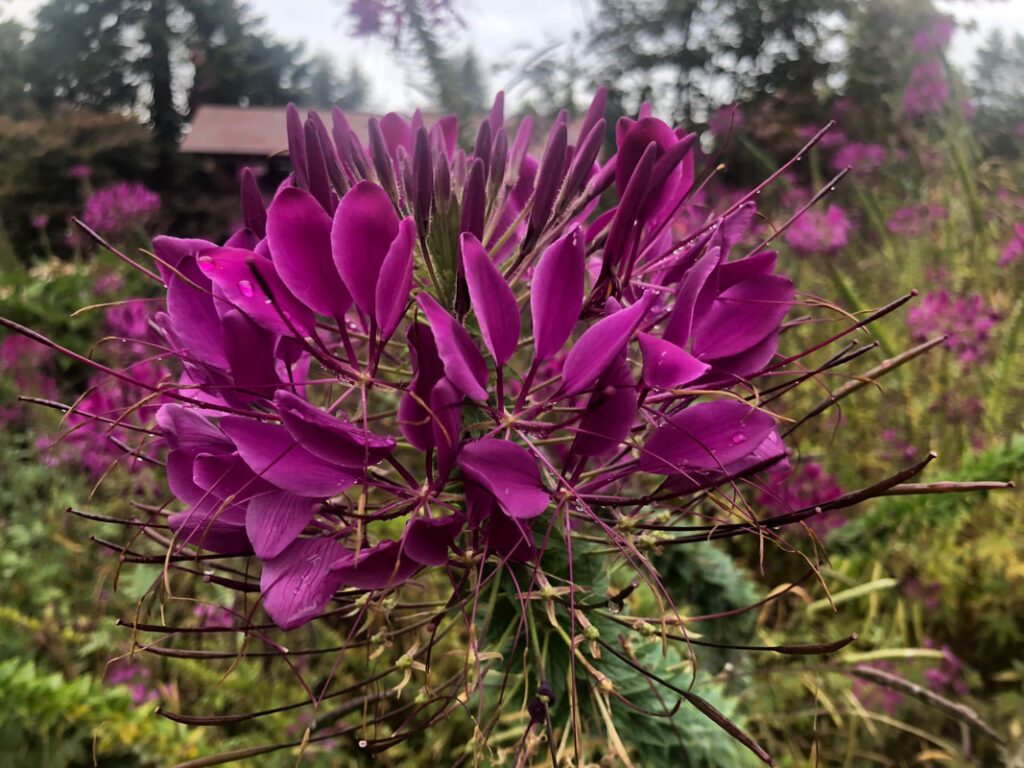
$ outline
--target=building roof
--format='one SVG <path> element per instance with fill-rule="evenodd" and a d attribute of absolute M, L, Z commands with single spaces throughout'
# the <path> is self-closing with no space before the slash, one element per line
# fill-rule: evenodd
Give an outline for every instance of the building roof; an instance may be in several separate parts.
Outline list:
<path fill-rule="evenodd" d="M 244 107 L 217 105 L 203 105 L 198 107 L 192 117 L 191 124 L 181 143 L 181 152 L 192 154 L 232 155 L 264 157 L 287 151 L 286 110 L 282 107 Z M 321 116 L 329 119 L 329 115 L 321 111 Z"/>

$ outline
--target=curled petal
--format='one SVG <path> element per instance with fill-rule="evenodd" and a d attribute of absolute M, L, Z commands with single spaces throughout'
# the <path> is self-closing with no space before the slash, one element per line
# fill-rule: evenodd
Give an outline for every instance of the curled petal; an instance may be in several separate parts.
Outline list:
<path fill-rule="evenodd" d="M 226 416 L 221 419 L 221 426 L 232 440 L 242 458 L 257 475 L 278 488 L 309 498 L 324 498 L 342 493 L 354 484 L 361 473 L 351 468 L 344 468 L 328 462 L 312 454 L 301 447 L 283 426 L 257 421 L 239 416 Z"/>
<path fill-rule="evenodd" d="M 621 357 L 610 365 L 598 382 L 588 401 L 573 444 L 573 452 L 581 456 L 600 456 L 620 446 L 627 437 L 636 418 L 638 401 L 635 382 L 628 362 Z"/>
<path fill-rule="evenodd" d="M 647 386 L 666 389 L 678 387 L 697 379 L 710 369 L 710 366 L 702 362 L 675 344 L 641 332 L 638 336 L 639 344 L 643 357 L 643 381 Z"/>
<path fill-rule="evenodd" d="M 666 424 L 656 430 L 646 442 L 639 463 L 641 471 L 665 475 L 685 474 L 693 470 L 719 470 L 746 457 L 762 444 L 774 428 L 775 421 L 771 416 L 744 403 L 731 400 L 718 400 L 696 404 L 669 418 Z"/>
<path fill-rule="evenodd" d="M 400 542 L 385 540 L 371 547 L 364 547 L 358 554 L 352 553 L 332 566 L 332 571 L 344 585 L 355 588 L 368 590 L 390 588 L 404 582 L 420 569 L 420 564 L 404 554 Z"/>
<path fill-rule="evenodd" d="M 308 538 L 295 540 L 277 556 L 264 563 L 260 583 L 264 608 L 276 624 L 283 629 L 288 630 L 298 627 L 319 616 L 325 609 L 341 582 L 339 575 L 330 569 L 332 565 L 348 556 L 348 552 L 333 538 Z"/>
<path fill-rule="evenodd" d="M 484 342 L 498 366 L 504 365 L 516 350 L 520 331 L 520 313 L 512 290 L 476 236 L 466 233 L 461 236 L 460 243 L 466 279 L 473 308 L 479 321 Z"/>
<path fill-rule="evenodd" d="M 245 534 L 244 507 L 226 502 L 211 495 L 208 495 L 183 512 L 171 515 L 168 519 L 168 524 L 175 533 L 177 542 L 188 544 L 205 550 L 222 554 L 244 554 L 250 552 L 250 546 Z"/>
<path fill-rule="evenodd" d="M 492 438 L 485 438 L 465 444 L 459 455 L 458 464 L 468 478 L 482 486 L 493 495 L 505 513 L 514 518 L 532 518 L 544 512 L 550 503 L 550 496 L 542 484 L 540 472 L 535 459 L 524 447 L 508 441 Z"/>
<path fill-rule="evenodd" d="M 418 564 L 425 566 L 443 566 L 448 560 L 448 549 L 464 526 L 465 518 L 461 515 L 454 514 L 439 518 L 415 517 L 408 524 L 402 539 L 403 553 Z"/>
<path fill-rule="evenodd" d="M 425 409 L 424 404 L 429 405 L 431 394 L 435 385 L 444 375 L 443 365 L 438 355 L 434 337 L 429 327 L 419 323 L 412 323 L 407 332 L 410 357 L 414 374 L 413 380 L 407 392 L 403 394 L 398 411 L 398 423 L 403 435 L 416 448 L 425 452 L 434 447 L 434 434 L 431 414 Z"/>
<path fill-rule="evenodd" d="M 435 386 L 430 397 L 431 417 L 434 445 L 437 449 L 438 465 L 438 479 L 442 481 L 447 478 L 453 467 L 460 447 L 462 422 L 461 415 L 463 395 L 447 378 L 442 378 Z"/>
<path fill-rule="evenodd" d="M 638 302 L 599 321 L 586 331 L 570 350 L 563 368 L 563 387 L 565 395 L 574 395 L 592 387 L 607 367 L 622 351 L 650 305 L 652 294 L 648 292 Z"/>
<path fill-rule="evenodd" d="M 469 398 L 479 401 L 487 401 L 487 393 L 484 388 L 487 378 L 487 368 L 485 360 L 464 328 L 427 293 L 419 293 L 417 300 L 429 323 L 436 343 L 438 354 L 443 363 L 446 377 Z"/>
<path fill-rule="evenodd" d="M 360 468 L 377 463 L 387 456 L 395 446 L 394 438 L 376 435 L 351 422 L 331 415 L 298 396 L 281 389 L 275 396 L 275 403 L 285 427 L 295 441 L 311 454 L 324 460 L 343 467 Z"/>

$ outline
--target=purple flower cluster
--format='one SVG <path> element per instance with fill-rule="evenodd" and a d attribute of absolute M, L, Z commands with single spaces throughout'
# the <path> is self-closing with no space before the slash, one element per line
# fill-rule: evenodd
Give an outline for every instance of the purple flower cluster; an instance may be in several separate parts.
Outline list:
<path fill-rule="evenodd" d="M 922 204 L 897 209 L 890 217 L 886 223 L 887 230 L 896 235 L 907 237 L 919 237 L 929 232 L 940 222 L 948 218 L 948 210 L 945 206 L 934 204 Z"/>
<path fill-rule="evenodd" d="M 999 266 L 1005 267 L 1013 262 L 1020 260 L 1024 253 L 1024 224 L 1015 224 L 1012 236 L 1003 249 L 999 261 Z"/>
<path fill-rule="evenodd" d="M 905 91 L 903 103 L 904 112 L 911 117 L 923 117 L 941 112 L 950 99 L 950 89 L 945 68 L 940 59 L 930 59 L 915 66 Z"/>
<path fill-rule="evenodd" d="M 808 210 L 794 222 L 785 232 L 784 239 L 798 254 L 807 255 L 823 253 L 834 254 L 848 245 L 853 225 L 843 208 L 836 204 L 831 204 L 824 210 L 817 208 Z"/>
<path fill-rule="evenodd" d="M 836 171 L 849 167 L 858 173 L 869 174 L 877 171 L 883 167 L 887 160 L 888 153 L 885 147 L 879 144 L 855 142 L 850 142 L 840 147 L 833 157 L 832 164 Z"/>
<path fill-rule="evenodd" d="M 223 245 L 160 237 L 153 243 L 167 287 L 167 311 L 154 318 L 166 345 L 181 362 L 183 402 L 162 406 L 156 421 L 170 448 L 167 461 L 169 485 L 186 508 L 168 519 L 180 542 L 223 553 L 254 553 L 263 563 L 261 586 L 265 608 L 281 627 L 293 628 L 319 615 L 339 587 L 373 590 L 391 587 L 470 548 L 518 560 L 534 557 L 531 523 L 641 474 L 707 485 L 782 457 L 773 417 L 735 399 L 692 400 L 684 388 L 731 389 L 769 364 L 794 295 L 792 282 L 776 273 L 774 252 L 729 259 L 754 215 L 753 203 L 744 202 L 678 247 L 669 240 L 668 224 L 692 184 L 694 138 L 652 117 L 619 121 L 617 159 L 601 167 L 596 161 L 604 129 L 600 101 L 591 111 L 571 155 L 564 116 L 556 122 L 540 160 L 527 153 L 532 125 L 527 119 L 510 142 L 498 104 L 480 130 L 473 156 L 454 150 L 454 121 L 427 126 L 391 115 L 371 123 L 369 148 L 361 145 L 336 111 L 333 142 L 315 116 L 291 133 L 295 176 L 265 211 L 251 184 L 245 187 L 246 226 Z M 399 400 L 394 432 L 372 412 L 372 398 L 392 393 Z M 586 219 L 601 189 L 614 185 L 621 203 L 589 224 Z M 401 537 L 372 538 L 368 522 L 408 517 Z M 541 449 L 537 442 L 559 435 L 568 437 L 560 452 Z M 345 513 L 345 494 L 365 510 L 358 522 Z M 588 288 L 586 253 L 597 253 Z M 633 369 L 633 343 L 643 365 Z"/>
<path fill-rule="evenodd" d="M 777 514 L 782 514 L 823 504 L 841 497 L 842 491 L 834 477 L 825 470 L 820 463 L 814 461 L 800 462 L 794 466 L 786 460 L 777 464 L 765 473 L 763 486 L 758 497 L 760 506 Z M 809 519 L 806 523 L 817 536 L 823 537 L 833 530 L 840 528 L 847 522 L 846 517 L 837 512 L 827 512 Z"/>
<path fill-rule="evenodd" d="M 99 234 L 106 235 L 122 234 L 134 227 L 140 227 L 146 224 L 152 214 L 160 208 L 160 196 L 139 183 L 122 182 L 93 192 L 86 201 L 81 218 L 86 225 Z"/>
<path fill-rule="evenodd" d="M 913 339 L 918 343 L 939 335 L 947 335 L 946 344 L 964 365 L 976 362 L 985 356 L 992 331 L 1000 319 L 1000 315 L 986 304 L 984 297 L 977 293 L 964 296 L 955 296 L 943 288 L 925 294 L 921 302 L 908 312 L 908 323 Z"/>

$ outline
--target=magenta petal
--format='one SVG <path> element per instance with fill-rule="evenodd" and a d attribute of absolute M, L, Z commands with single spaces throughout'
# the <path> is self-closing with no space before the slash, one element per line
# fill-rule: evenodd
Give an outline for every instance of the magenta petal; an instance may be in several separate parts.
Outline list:
<path fill-rule="evenodd" d="M 221 321 L 224 335 L 224 346 L 233 385 L 242 394 L 269 398 L 281 383 L 277 374 L 274 353 L 276 337 L 258 325 L 238 310 L 232 309 L 225 313 Z"/>
<path fill-rule="evenodd" d="M 465 232 L 459 239 L 467 284 L 473 308 L 479 322 L 484 342 L 498 366 L 503 366 L 516 350 L 520 332 L 520 314 L 514 294 L 502 275 L 476 236 Z"/>
<path fill-rule="evenodd" d="M 702 362 L 675 344 L 641 332 L 638 336 L 639 344 L 643 357 L 643 381 L 647 386 L 668 389 L 681 386 L 695 380 L 709 370 L 710 366 Z"/>
<path fill-rule="evenodd" d="M 157 258 L 157 267 L 166 284 L 175 269 L 180 269 L 185 262 L 194 262 L 200 254 L 220 247 L 216 244 L 207 240 L 178 238 L 163 236 L 158 236 L 153 239 L 153 252 Z"/>
<path fill-rule="evenodd" d="M 682 347 L 687 346 L 693 330 L 694 318 L 699 305 L 704 303 L 698 301 L 709 285 L 712 293 L 716 291 L 716 285 L 712 277 L 720 262 L 721 250 L 717 247 L 709 249 L 686 273 L 677 291 L 675 301 L 662 335 L 665 340 Z"/>
<path fill-rule="evenodd" d="M 275 403 L 285 427 L 297 443 L 313 455 L 337 465 L 354 468 L 360 468 L 377 463 L 390 453 L 396 444 L 393 438 L 376 435 L 351 422 L 331 415 L 301 398 L 284 390 L 279 390 L 275 397 Z"/>
<path fill-rule="evenodd" d="M 542 361 L 559 352 L 569 337 L 579 317 L 583 302 L 585 270 L 585 245 L 580 226 L 576 224 L 562 237 L 544 251 L 535 270 L 531 288 L 531 309 L 535 347 L 535 360 Z"/>
<path fill-rule="evenodd" d="M 530 562 L 535 560 L 537 552 L 529 526 L 529 521 L 513 518 L 500 514 L 492 514 L 487 523 L 487 546 L 499 556 L 515 562 Z"/>
<path fill-rule="evenodd" d="M 190 258 L 177 265 L 178 274 L 169 273 L 167 277 L 167 311 L 174 332 L 184 348 L 182 352 L 184 356 L 217 368 L 226 368 L 223 337 L 210 280 L 202 274 L 196 262 Z"/>
<path fill-rule="evenodd" d="M 208 452 L 212 453 L 233 451 L 233 447 L 227 436 L 195 408 L 176 404 L 165 404 L 157 411 L 156 421 L 164 438 L 173 449 L 180 449 L 193 453 Z"/>
<path fill-rule="evenodd" d="M 221 419 L 221 426 L 232 440 L 242 458 L 255 473 L 276 487 L 309 498 L 324 498 L 342 493 L 355 483 L 361 474 L 353 469 L 339 467 L 313 455 L 301 447 L 283 426 L 253 420 L 236 416 L 226 416 Z"/>
<path fill-rule="evenodd" d="M 439 566 L 448 563 L 448 550 L 455 538 L 462 529 L 465 522 L 464 516 L 453 514 L 439 518 L 416 517 L 409 521 L 402 539 L 402 546 L 404 554 L 417 563 L 426 566 Z"/>
<path fill-rule="evenodd" d="M 429 327 L 420 323 L 412 323 L 407 332 L 409 350 L 414 376 L 408 392 L 404 393 L 400 401 L 398 411 L 398 423 L 403 435 L 416 448 L 424 452 L 430 450 L 434 445 L 434 435 L 431 417 L 423 405 L 429 406 L 430 397 L 434 387 L 444 374 L 443 365 L 438 355 L 433 335 Z"/>
<path fill-rule="evenodd" d="M 331 569 L 343 585 L 360 589 L 369 590 L 389 588 L 400 584 L 408 579 L 420 569 L 420 564 L 403 554 L 400 543 L 386 539 L 371 547 L 365 547 L 357 554 L 351 553 L 349 557 L 336 563 Z"/>
<path fill-rule="evenodd" d="M 267 237 L 275 267 L 283 282 L 297 298 L 319 313 L 341 318 L 350 306 L 351 299 L 333 261 L 331 239 L 332 221 L 323 208 L 311 194 L 296 187 L 285 187 L 277 195 L 270 206 L 267 222 Z"/>
<path fill-rule="evenodd" d="M 719 470 L 747 456 L 762 444 L 775 425 L 773 417 L 746 404 L 731 400 L 717 400 L 696 404 L 669 418 L 666 424 L 656 430 L 646 442 L 639 463 L 641 471 L 665 475 L 684 474 L 691 470 Z"/>
<path fill-rule="evenodd" d="M 299 302 L 285 286 L 270 260 L 243 249 L 225 247 L 204 253 L 197 261 L 204 274 L 213 281 L 230 303 L 235 305 L 253 320 L 268 330 L 283 335 L 295 335 L 289 324 L 301 334 L 306 334 L 313 326 L 313 315 L 309 308 Z M 270 301 L 253 273 L 254 269 L 270 290 L 273 301 Z"/>
<path fill-rule="evenodd" d="M 406 310 L 413 279 L 414 257 L 413 259 L 416 230 L 415 222 L 410 216 L 400 222 L 398 233 L 392 242 L 381 267 L 379 280 L 376 287 L 375 304 L 375 314 L 381 337 L 386 340 L 394 333 Z"/>
<path fill-rule="evenodd" d="M 442 378 L 435 386 L 430 396 L 431 420 L 434 444 L 437 448 L 438 480 L 443 481 L 450 473 L 459 450 L 461 435 L 463 394 L 446 378 Z"/>
<path fill-rule="evenodd" d="M 438 354 L 443 363 L 446 377 L 467 396 L 473 400 L 486 401 L 488 396 L 484 386 L 487 379 L 487 366 L 483 357 L 464 328 L 429 294 L 419 293 L 417 300 L 429 323 L 437 346 Z"/>
<path fill-rule="evenodd" d="M 563 367 L 563 387 L 565 395 L 574 395 L 592 387 L 611 362 L 619 356 L 646 312 L 652 299 L 652 295 L 649 291 L 636 303 L 601 320 L 588 329 L 571 348 Z"/>
<path fill-rule="evenodd" d="M 256 476 L 236 452 L 215 454 L 200 454 L 196 456 L 192 466 L 193 482 L 205 492 L 219 499 L 241 502 L 256 495 L 273 489 L 268 483 Z"/>
<path fill-rule="evenodd" d="M 778 256 L 777 251 L 760 251 L 752 256 L 722 264 L 719 270 L 719 288 L 723 291 L 738 283 L 752 278 L 771 275 L 774 271 Z"/>
<path fill-rule="evenodd" d="M 176 449 L 168 452 L 166 462 L 166 476 L 169 488 L 176 498 L 189 505 L 193 505 L 201 501 L 208 493 L 196 484 L 193 478 L 193 471 L 195 455 L 184 450 Z"/>
<path fill-rule="evenodd" d="M 705 359 L 726 357 L 738 354 L 754 346 L 779 329 L 782 321 L 791 308 L 794 295 L 794 285 L 788 278 L 773 275 L 753 278 L 736 284 L 720 294 L 708 312 L 701 317 L 694 334 L 693 353 Z"/>
<path fill-rule="evenodd" d="M 281 629 L 290 630 L 304 624 L 320 615 L 328 605 L 341 580 L 330 567 L 349 554 L 341 544 L 331 538 L 307 538 L 294 541 L 276 557 L 264 562 L 260 583 L 264 607 L 271 618 Z"/>
<path fill-rule="evenodd" d="M 229 504 L 210 495 L 192 505 L 187 511 L 171 515 L 168 519 L 168 524 L 175 533 L 177 542 L 184 543 L 221 554 L 244 554 L 250 552 L 250 546 L 245 534 L 244 507 L 236 504 Z"/>
<path fill-rule="evenodd" d="M 581 456 L 600 456 L 620 446 L 627 437 L 636 419 L 638 401 L 635 382 L 628 362 L 622 357 L 611 364 L 599 380 L 588 401 L 572 447 L 573 452 Z"/>
<path fill-rule="evenodd" d="M 247 534 L 256 556 L 263 560 L 268 560 L 277 556 L 299 536 L 311 520 L 317 504 L 308 498 L 282 491 L 276 491 L 259 495 L 251 499 L 247 505 L 245 524 Z"/>
<path fill-rule="evenodd" d="M 550 496 L 542 484 L 540 472 L 536 460 L 526 448 L 509 441 L 492 438 L 485 438 L 465 444 L 460 452 L 458 463 L 468 478 L 484 487 L 494 496 L 505 513 L 515 518 L 532 518 L 544 512 L 550 503 Z"/>
<path fill-rule="evenodd" d="M 690 473 L 669 478 L 663 488 L 676 494 L 685 494 L 719 485 L 727 478 L 734 479 L 741 478 L 749 474 L 755 468 L 779 467 L 785 465 L 786 450 L 782 440 L 777 431 L 772 430 L 761 444 L 746 456 L 725 466 L 724 469 Z"/>
<path fill-rule="evenodd" d="M 368 316 L 375 317 L 375 299 L 381 268 L 399 228 L 399 220 L 389 196 L 382 188 L 368 181 L 360 181 L 342 198 L 335 212 L 331 234 L 333 259 L 342 279 L 358 308 Z"/>

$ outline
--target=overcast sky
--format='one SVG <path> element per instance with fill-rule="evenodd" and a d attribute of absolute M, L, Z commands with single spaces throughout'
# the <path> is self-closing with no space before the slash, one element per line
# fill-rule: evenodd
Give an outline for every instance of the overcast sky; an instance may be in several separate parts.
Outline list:
<path fill-rule="evenodd" d="M 345 14 L 346 0 L 249 0 L 255 11 L 266 19 L 270 30 L 282 38 L 305 42 L 310 49 L 328 52 L 343 69 L 357 61 L 372 83 L 372 99 L 369 105 L 373 110 L 407 110 L 426 101 L 417 90 L 415 73 L 409 73 L 396 63 L 394 54 L 385 42 L 356 40 L 350 35 L 351 21 Z M 594 0 L 456 0 L 466 24 L 465 39 L 478 53 L 492 90 L 505 87 L 504 75 L 494 73 L 496 66 L 522 59 L 527 51 L 545 42 L 555 43 L 566 40 L 584 28 L 594 7 Z M 940 7 L 961 22 L 976 27 L 973 31 L 961 28 L 953 39 L 952 56 L 960 64 L 969 64 L 980 41 L 993 29 L 1000 28 L 1009 33 L 1024 32 L 1024 0 L 939 0 Z M 10 15 L 27 20 L 42 0 L 0 0 L 0 17 Z"/>

